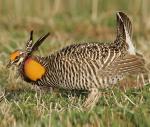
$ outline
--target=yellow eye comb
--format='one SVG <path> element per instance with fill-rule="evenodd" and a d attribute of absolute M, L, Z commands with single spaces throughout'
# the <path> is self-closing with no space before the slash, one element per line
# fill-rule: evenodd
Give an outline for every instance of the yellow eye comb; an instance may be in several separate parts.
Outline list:
<path fill-rule="evenodd" d="M 16 51 L 12 53 L 11 52 L 10 59 L 11 61 L 15 60 L 16 57 L 20 55 L 20 51 L 16 50 L 18 51 Z"/>

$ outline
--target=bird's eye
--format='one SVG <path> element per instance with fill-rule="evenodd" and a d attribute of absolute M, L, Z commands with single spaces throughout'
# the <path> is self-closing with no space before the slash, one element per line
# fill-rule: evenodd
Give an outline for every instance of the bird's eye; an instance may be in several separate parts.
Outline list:
<path fill-rule="evenodd" d="M 19 56 L 16 56 L 15 61 L 16 62 L 20 61 L 19 60 Z"/>

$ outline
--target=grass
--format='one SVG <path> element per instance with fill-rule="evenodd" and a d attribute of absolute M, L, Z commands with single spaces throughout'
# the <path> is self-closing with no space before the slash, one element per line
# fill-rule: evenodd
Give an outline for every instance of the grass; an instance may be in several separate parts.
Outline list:
<path fill-rule="evenodd" d="M 89 41 L 93 40 L 102 42 L 114 40 L 115 34 L 115 19 L 114 15 L 117 10 L 122 10 L 128 13 L 134 23 L 134 34 L 133 39 L 137 48 L 143 53 L 147 61 L 147 65 L 150 69 L 149 53 L 150 41 L 149 35 L 150 29 L 148 20 L 149 8 L 146 8 L 146 5 L 150 5 L 145 1 L 142 5 L 140 0 L 136 1 L 128 1 L 120 2 L 120 0 L 113 1 L 105 0 L 96 0 L 92 3 L 90 0 L 76 1 L 72 1 L 66 0 L 65 4 L 59 0 L 44 0 L 42 4 L 39 0 L 34 1 L 27 0 L 27 2 L 21 1 L 14 1 L 10 2 L 7 0 L 0 0 L 0 14 L 1 18 L 0 23 L 0 95 L 0 127 L 45 127 L 49 126 L 58 127 L 92 127 L 120 127 L 149 127 L 150 125 L 149 118 L 150 120 L 150 90 L 149 85 L 145 86 L 141 89 L 130 89 L 125 92 L 122 91 L 116 87 L 103 90 L 103 95 L 99 100 L 98 104 L 90 111 L 84 111 L 81 106 L 87 95 L 87 93 L 80 94 L 80 91 L 66 91 L 62 90 L 48 91 L 42 91 L 24 82 L 15 75 L 15 68 L 9 69 L 9 70 L 5 67 L 9 58 L 9 53 L 19 48 L 23 48 L 31 29 L 35 30 L 34 40 L 36 40 L 40 35 L 49 31 L 51 32 L 51 36 L 46 40 L 37 53 L 39 55 L 46 55 L 65 46 L 74 42 L 81 42 L 85 40 Z M 98 2 L 98 6 L 95 4 Z"/>
<path fill-rule="evenodd" d="M 102 96 L 98 104 L 94 108 L 94 109 L 88 112 L 83 111 L 81 105 L 84 98 L 80 96 L 78 97 L 69 93 L 67 94 L 61 92 L 57 93 L 50 93 L 48 92 L 42 93 L 29 89 L 20 89 L 8 92 L 1 103 L 0 111 L 1 113 L 0 117 L 1 119 L 1 126 L 41 126 L 60 126 L 64 127 L 69 126 L 119 126 L 144 126 L 142 127 L 150 126 L 149 120 L 150 118 L 149 111 L 150 111 L 149 107 L 150 101 L 149 99 L 150 95 L 150 91 L 149 87 L 145 87 L 144 89 L 140 90 L 130 90 L 125 93 L 117 89 L 113 89 L 113 91 L 110 89 L 104 91 L 104 96 Z"/>

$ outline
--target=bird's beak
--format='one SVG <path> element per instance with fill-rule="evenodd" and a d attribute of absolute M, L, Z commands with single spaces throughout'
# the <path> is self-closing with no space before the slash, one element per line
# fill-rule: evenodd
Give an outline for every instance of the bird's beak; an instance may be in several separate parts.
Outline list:
<path fill-rule="evenodd" d="M 12 61 L 8 61 L 10 62 L 6 65 L 6 68 L 12 67 L 10 66 L 15 62 Z"/>

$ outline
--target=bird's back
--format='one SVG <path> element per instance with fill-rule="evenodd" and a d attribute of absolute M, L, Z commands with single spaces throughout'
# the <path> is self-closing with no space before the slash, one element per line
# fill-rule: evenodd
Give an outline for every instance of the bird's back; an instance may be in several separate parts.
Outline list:
<path fill-rule="evenodd" d="M 47 57 L 46 61 L 50 61 L 47 64 L 47 71 L 46 75 L 45 75 L 42 80 L 51 86 L 64 88 L 67 89 L 82 89 L 87 90 L 91 88 L 103 88 L 113 84 L 115 84 L 120 80 L 121 80 L 127 75 L 131 73 L 137 73 L 137 71 L 142 71 L 141 69 L 143 66 L 144 64 L 142 59 L 137 58 L 137 56 L 131 55 L 130 56 L 127 52 L 121 53 L 122 50 L 113 48 L 113 43 L 109 44 L 109 43 L 85 43 L 81 44 L 74 44 L 67 47 L 59 51 L 48 57 Z M 138 68 L 133 68 L 133 64 L 137 64 Z M 138 66 L 142 66 L 140 69 Z"/>

